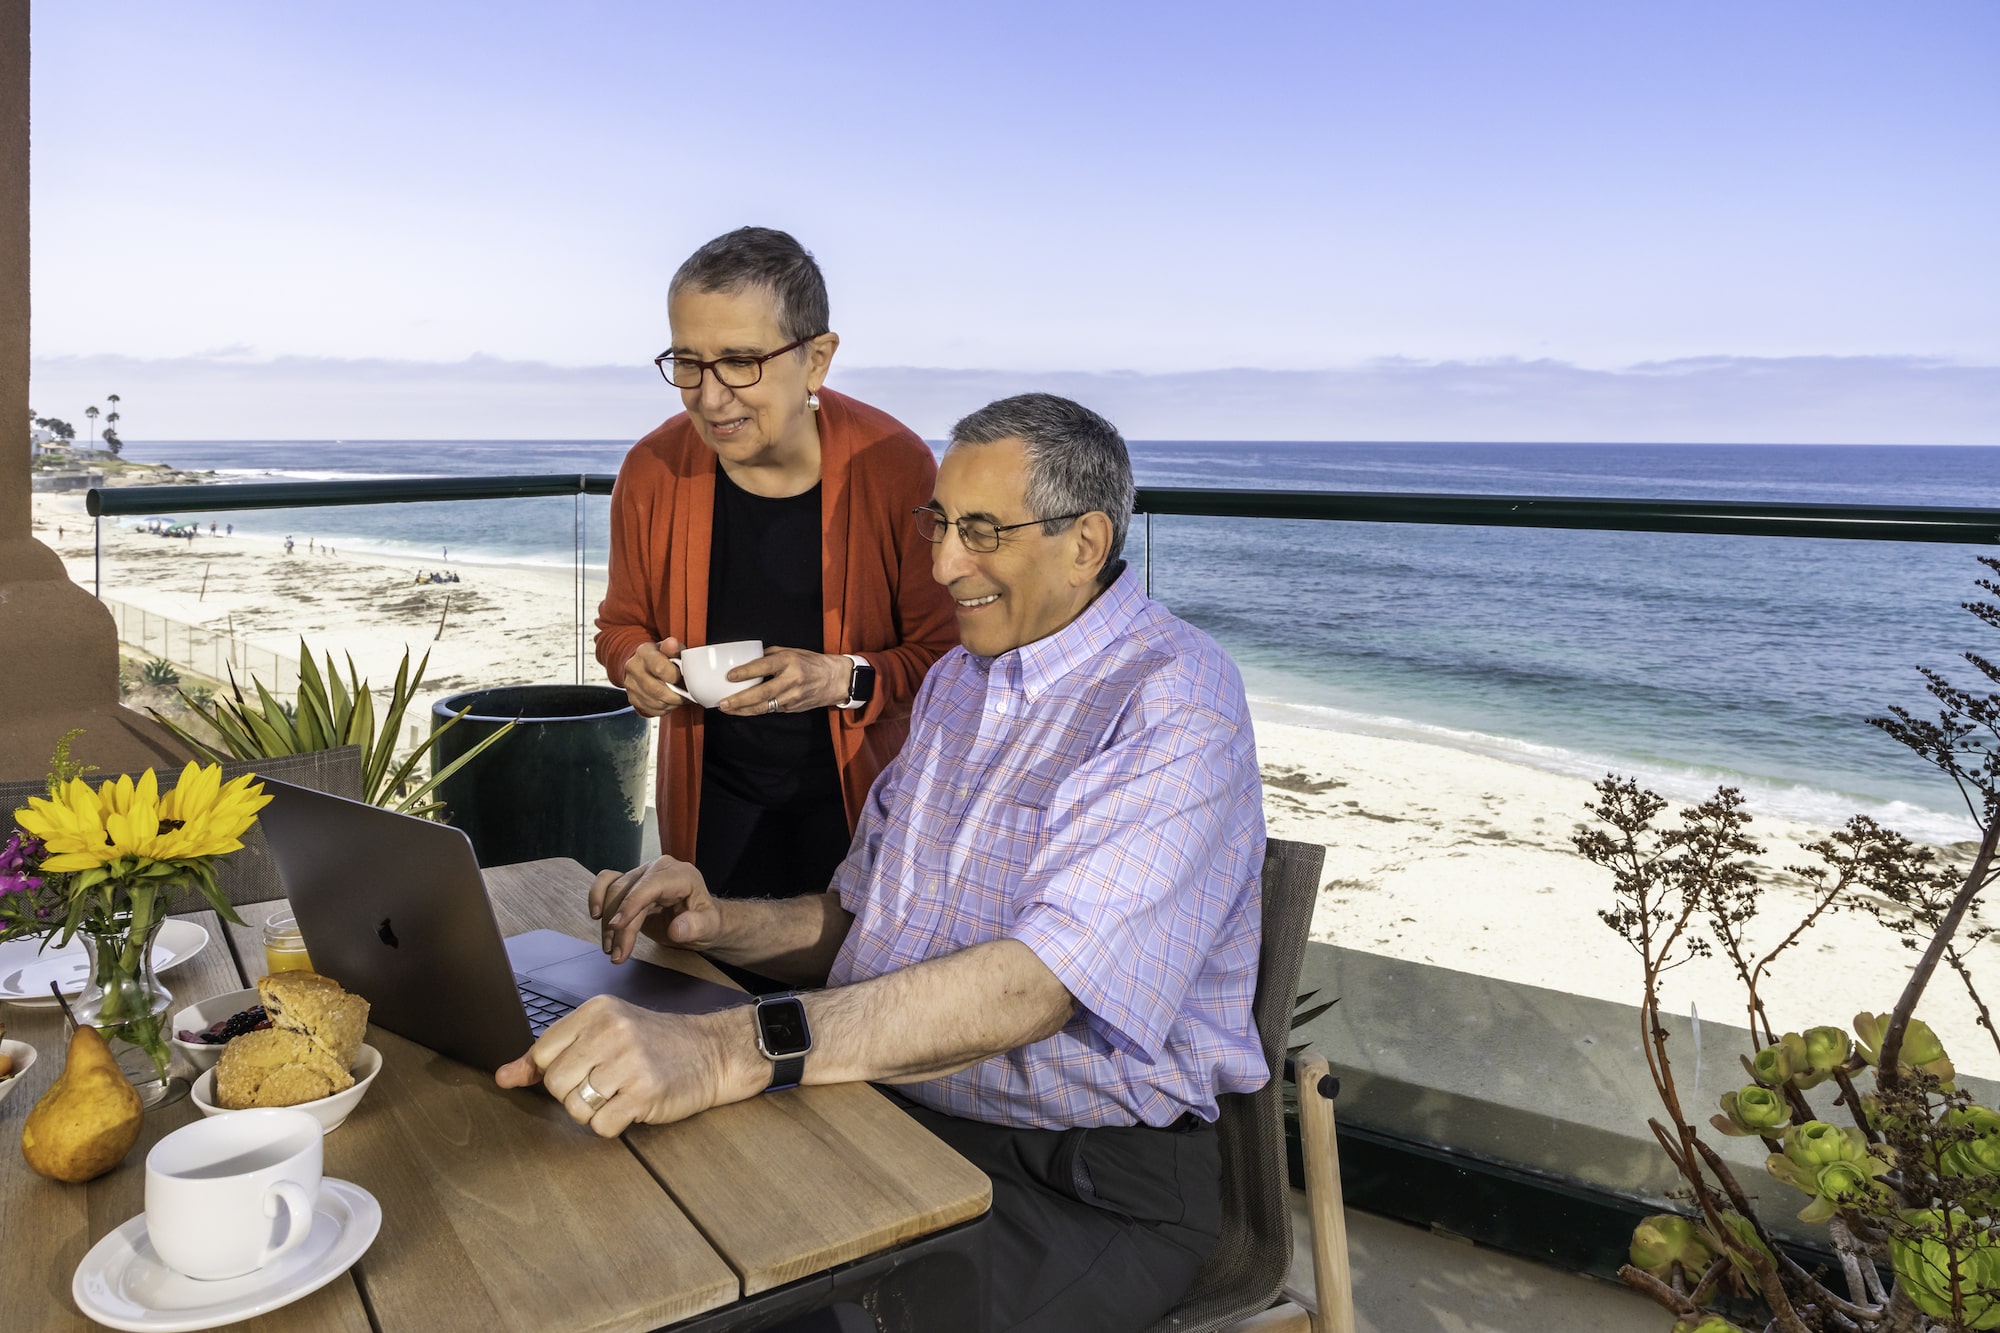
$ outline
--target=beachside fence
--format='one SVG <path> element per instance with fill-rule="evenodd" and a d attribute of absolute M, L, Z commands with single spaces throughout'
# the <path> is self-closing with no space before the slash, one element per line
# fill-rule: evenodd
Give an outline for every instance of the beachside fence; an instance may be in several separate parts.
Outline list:
<path fill-rule="evenodd" d="M 1626 1046 L 1639 1016 L 1628 1006 L 1452 967 L 1313 940 L 1299 988 L 1345 1001 L 1294 1035 L 1326 1052 L 1349 1081 L 1337 1131 L 1348 1205 L 1571 1270 L 1610 1278 L 1625 1261 L 1633 1228 L 1676 1182 L 1659 1175 L 1652 1141 L 1634 1130 L 1658 1104 L 1632 1095 L 1629 1071 L 1602 1053 Z M 1972 545 L 1989 549 L 2000 543 L 2000 508 L 1802 504 L 1762 501 L 1139 487 L 1135 508 L 1136 560 L 1148 586 L 1172 576 L 1152 538 L 1155 519 L 1291 520 Z M 589 656 L 582 495 L 610 495 L 615 478 L 598 473 L 91 489 L 85 507 L 93 518 L 173 513 L 576 495 L 574 657 L 580 682 Z M 199 641 L 178 628 L 150 630 L 173 661 Z M 1807 1267 L 1834 1262 L 1831 1251 L 1804 1241 L 1794 1253 Z M 1692 1017 L 1662 1019 L 1692 1040 L 1698 1030 Z M 149 630 L 142 625 L 123 637 L 141 645 Z M 1336 879 L 1325 890 L 1376 885 Z"/>
<path fill-rule="evenodd" d="M 282 700 L 295 697 L 298 689 L 298 663 L 268 649 L 249 644 L 226 632 L 177 621 L 115 599 L 103 598 L 102 604 L 113 613 L 121 643 L 184 670 L 226 683 L 233 678 L 246 688 L 252 676 Z"/>

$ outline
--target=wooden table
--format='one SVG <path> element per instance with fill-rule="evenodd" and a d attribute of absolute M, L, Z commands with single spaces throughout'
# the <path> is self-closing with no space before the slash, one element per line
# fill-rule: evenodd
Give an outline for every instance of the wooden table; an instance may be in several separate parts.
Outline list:
<path fill-rule="evenodd" d="M 645 1330 L 719 1310 L 701 1322 L 760 1324 L 766 1311 L 814 1305 L 811 1278 L 984 1216 L 991 1202 L 988 1179 L 866 1085 L 798 1089 L 712 1110 L 678 1125 L 636 1127 L 620 1140 L 602 1140 L 580 1128 L 541 1090 L 501 1091 L 488 1076 L 376 1027 L 367 1039 L 383 1053 L 384 1068 L 351 1118 L 325 1140 L 325 1173 L 363 1185 L 382 1203 L 382 1232 L 350 1272 L 305 1299 L 235 1328 L 300 1330 Z M 70 1300 L 71 1275 L 94 1242 L 143 1209 L 143 1161 L 153 1142 L 199 1115 L 188 1098 L 147 1114 L 140 1140 L 120 1167 L 86 1186 L 64 1185 L 34 1176 L 16 1148 L 23 1118 L 63 1064 L 62 1017 L 52 1009 L 0 1008 L 9 1036 L 35 1045 L 40 1057 L 0 1112 L 0 1325 L 55 1330 L 91 1328 Z M 572 860 L 534 862 L 485 872 L 503 936 L 542 927 L 596 939 L 582 901 L 591 876 Z M 263 971 L 260 924 L 281 902 L 239 908 L 246 926 L 227 927 L 210 911 L 188 914 L 210 931 L 210 947 L 164 976 L 179 1006 L 246 985 Z M 713 980 L 723 979 L 703 958 L 642 943 L 640 956 Z"/>

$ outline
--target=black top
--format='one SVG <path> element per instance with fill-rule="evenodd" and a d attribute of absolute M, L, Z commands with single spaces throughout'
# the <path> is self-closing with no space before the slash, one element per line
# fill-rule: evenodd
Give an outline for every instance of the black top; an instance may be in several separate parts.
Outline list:
<path fill-rule="evenodd" d="M 744 491 L 718 466 L 712 524 L 707 635 L 710 644 L 755 639 L 767 645 L 824 652 L 822 577 L 821 486 L 792 497 L 767 498 Z M 712 708 L 704 715 L 703 779 L 741 798 L 769 808 L 842 799 L 826 709 L 736 717 Z"/>

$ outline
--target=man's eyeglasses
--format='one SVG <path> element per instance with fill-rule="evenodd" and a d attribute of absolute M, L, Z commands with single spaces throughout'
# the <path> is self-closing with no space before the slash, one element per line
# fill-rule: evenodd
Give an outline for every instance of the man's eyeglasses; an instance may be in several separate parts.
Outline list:
<path fill-rule="evenodd" d="M 700 388 L 703 371 L 711 372 L 719 383 L 731 389 L 751 388 L 760 382 L 765 362 L 798 348 L 813 340 L 808 337 L 795 340 L 769 353 L 756 356 L 728 356 L 707 361 L 666 352 L 655 358 L 654 363 L 666 381 L 677 389 L 690 390 Z"/>
<path fill-rule="evenodd" d="M 1011 525 L 997 525 L 985 519 L 967 517 L 951 522 L 938 509 L 921 505 L 912 511 L 920 535 L 933 544 L 942 543 L 948 530 L 956 526 L 961 544 L 970 552 L 981 554 L 992 553 L 998 549 L 1002 534 L 1022 528 L 1072 520 L 1090 511 L 1044 519 L 1034 519 Z"/>

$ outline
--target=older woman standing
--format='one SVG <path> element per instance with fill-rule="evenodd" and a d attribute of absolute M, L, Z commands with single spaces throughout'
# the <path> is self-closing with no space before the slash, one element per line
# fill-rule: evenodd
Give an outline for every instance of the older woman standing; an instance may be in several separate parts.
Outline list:
<path fill-rule="evenodd" d="M 596 656 L 642 714 L 662 717 L 658 803 L 663 849 L 698 866 L 714 891 L 730 896 L 781 897 L 826 890 L 872 780 L 902 746 L 913 696 L 932 662 L 956 642 L 954 607 L 929 574 L 930 550 L 908 521 L 911 508 L 930 502 L 936 468 L 929 447 L 893 417 L 822 387 L 836 347 L 823 278 L 811 255 L 783 231 L 746 227 L 705 244 L 679 268 L 668 289 L 672 347 L 655 362 L 687 408 L 638 442 L 622 465 L 612 499 L 608 588 L 597 618 Z M 683 646 L 761 639 L 767 654 L 729 674 L 735 681 L 769 677 L 706 711 L 671 692 Z"/>

